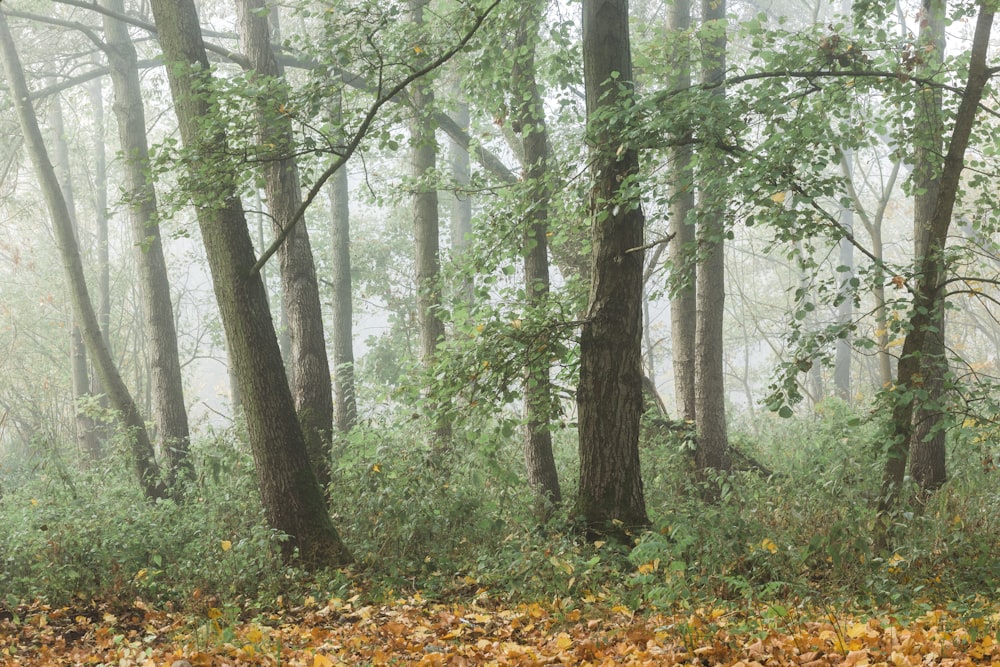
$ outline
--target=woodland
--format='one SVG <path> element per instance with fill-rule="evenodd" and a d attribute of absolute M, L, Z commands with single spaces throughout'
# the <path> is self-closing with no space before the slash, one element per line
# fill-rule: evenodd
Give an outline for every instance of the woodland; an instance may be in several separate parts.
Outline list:
<path fill-rule="evenodd" d="M 14 665 L 666 664 L 839 665 L 1000 664 L 1000 247 L 997 243 L 1000 132 L 993 0 L 429 0 L 0 0 L 0 663 Z"/>

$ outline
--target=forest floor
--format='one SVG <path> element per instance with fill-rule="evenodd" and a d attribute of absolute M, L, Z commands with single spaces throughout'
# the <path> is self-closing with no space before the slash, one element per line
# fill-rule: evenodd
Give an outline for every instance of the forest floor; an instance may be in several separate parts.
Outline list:
<path fill-rule="evenodd" d="M 774 665 L 863 667 L 867 665 L 1000 665 L 1000 613 L 969 619 L 933 608 L 910 620 L 887 614 L 853 617 L 772 606 L 749 609 L 732 606 L 693 609 L 672 615 L 650 612 L 632 612 L 625 607 L 584 600 L 582 607 L 568 610 L 559 604 L 496 605 L 483 595 L 464 604 L 426 601 L 418 595 L 382 605 L 363 604 L 359 599 L 306 600 L 302 605 L 266 612 L 206 604 L 181 612 L 138 601 L 126 606 L 93 603 L 82 608 L 54 608 L 39 603 L 0 610 L 0 664 L 11 667 L 43 665 L 103 665 L 157 667 L 196 667 L 212 665 L 280 665 L 318 667 L 341 665 L 728 665 L 755 666 Z"/>

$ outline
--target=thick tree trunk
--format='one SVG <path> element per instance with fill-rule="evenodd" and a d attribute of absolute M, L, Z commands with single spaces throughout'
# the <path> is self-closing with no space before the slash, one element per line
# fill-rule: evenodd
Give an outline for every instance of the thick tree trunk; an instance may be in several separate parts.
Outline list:
<path fill-rule="evenodd" d="M 313 256 L 306 225 L 297 223 L 278 251 L 284 308 L 290 339 L 291 384 L 297 413 L 302 426 L 310 457 L 317 471 L 321 485 L 326 488 L 331 480 L 330 440 L 333 427 L 333 397 L 329 360 L 327 356 L 320 297 Z M 276 146 L 275 151 L 265 151 L 261 163 L 271 221 L 276 235 L 281 233 L 294 217 L 302 202 L 297 165 L 293 158 L 285 157 L 291 153 L 293 139 L 290 119 L 276 109 L 273 100 L 261 100 L 257 107 L 259 144 Z M 285 74 L 277 61 L 271 44 L 268 11 L 277 12 L 277 6 L 264 0 L 240 0 L 237 5 L 243 49 L 253 70 L 262 77 L 281 81 Z"/>
<path fill-rule="evenodd" d="M 688 214 L 694 209 L 694 195 L 691 146 L 682 142 L 672 150 L 670 156 L 671 176 L 669 190 L 670 202 L 670 233 L 674 235 L 667 249 L 672 270 L 673 294 L 670 302 L 672 362 L 678 418 L 688 421 L 696 421 L 695 376 L 696 304 L 696 229 Z M 670 85 L 675 89 L 684 90 L 691 86 L 691 65 L 686 43 L 678 44 L 673 57 L 675 75 Z M 676 0 L 669 6 L 669 29 L 677 35 L 685 34 L 689 30 L 691 22 L 690 0 Z"/>
<path fill-rule="evenodd" d="M 166 63 L 170 86 L 192 182 L 202 186 L 193 196 L 199 202 L 198 219 L 247 424 L 261 497 L 268 525 L 290 537 L 284 544 L 286 557 L 297 553 L 307 567 L 343 564 L 352 561 L 326 510 L 325 497 L 309 458 L 303 433 L 294 409 L 262 280 L 258 273 L 250 272 L 256 261 L 245 215 L 233 185 L 236 167 L 217 163 L 227 155 L 225 134 L 207 131 L 205 121 L 213 111 L 201 82 L 210 71 L 193 0 L 152 0 L 151 5 Z"/>
<path fill-rule="evenodd" d="M 525 200 L 529 208 L 525 217 L 524 266 L 526 295 L 530 306 L 541 306 L 549 296 L 550 285 L 547 235 L 550 193 L 547 178 L 548 140 L 542 96 L 536 79 L 535 56 L 539 27 L 545 6 L 541 0 L 533 0 L 521 7 L 514 47 L 514 60 L 511 85 L 514 104 L 512 111 L 512 126 L 520 133 L 524 152 L 524 166 Z M 561 503 L 561 492 L 552 447 L 552 436 L 549 424 L 555 410 L 550 377 L 548 352 L 531 350 L 525 372 L 525 417 L 524 450 L 529 484 L 538 496 L 543 515 L 550 505 Z"/>
<path fill-rule="evenodd" d="M 909 443 L 910 473 L 923 493 L 932 492 L 946 482 L 945 432 L 937 427 L 943 414 L 944 378 L 948 370 L 944 335 L 945 319 L 943 303 L 934 311 L 932 330 L 928 333 L 922 353 L 923 379 L 927 394 L 915 411 L 913 430 Z M 940 186 L 940 169 L 943 133 L 943 102 L 941 90 L 924 86 L 918 93 L 915 139 L 916 147 L 913 179 L 914 199 L 914 257 L 918 261 L 929 253 L 931 220 Z M 945 0 L 922 0 L 918 41 L 927 74 L 933 76 L 943 64 L 945 41 Z"/>
<path fill-rule="evenodd" d="M 100 326 L 88 291 L 82 262 L 69 210 L 48 156 L 30 99 L 21 64 L 4 14 L 0 11 L 0 56 L 29 153 L 51 217 L 75 315 L 80 324 L 81 333 L 113 408 L 118 412 L 127 431 L 134 465 L 145 495 L 150 498 L 162 498 L 166 493 L 144 422 L 116 367 L 102 336 Z"/>
<path fill-rule="evenodd" d="M 117 121 L 124 171 L 123 194 L 128 206 L 128 216 L 135 246 L 150 373 L 150 396 L 157 437 L 168 468 L 167 480 L 170 485 L 192 473 L 189 451 L 190 432 L 185 403 L 174 316 L 167 270 L 157 218 L 156 194 L 149 173 L 149 159 L 145 115 L 137 66 L 137 56 L 125 23 L 104 14 L 103 20 L 115 97 L 113 108 Z M 124 13 L 124 0 L 103 0 L 104 7 L 114 12 Z"/>
<path fill-rule="evenodd" d="M 725 270 L 724 240 L 726 232 L 726 203 L 724 196 L 701 183 L 698 241 L 701 258 L 697 268 L 696 285 L 697 321 L 695 345 L 695 412 L 697 416 L 697 439 L 696 462 L 702 476 L 712 470 L 728 470 L 730 466 L 725 399 L 724 372 L 724 328 Z M 702 82 L 716 86 L 714 95 L 725 96 L 725 88 L 719 84 L 725 76 L 727 38 L 725 30 L 719 29 L 713 38 L 703 43 Z M 726 4 L 724 0 L 702 0 L 702 18 L 704 22 L 724 22 L 726 18 Z M 711 146 L 706 146 L 703 161 L 710 165 L 713 160 Z"/>
<path fill-rule="evenodd" d="M 632 74 L 627 0 L 583 0 L 583 52 L 589 140 L 593 183 L 589 203 L 593 237 L 593 252 L 590 296 L 580 341 L 581 364 L 578 391 L 580 474 L 577 508 L 591 534 L 616 533 L 648 525 L 639 460 L 639 423 L 642 411 L 641 335 L 644 219 L 635 180 L 639 175 L 638 153 L 632 149 L 618 150 L 620 143 L 603 121 L 592 120 L 600 110 L 614 110 L 624 114 L 629 104 Z"/>
<path fill-rule="evenodd" d="M 416 189 L 413 198 L 413 214 L 418 318 L 421 344 L 421 359 L 426 369 L 433 366 L 437 351 L 437 346 L 445 337 L 444 323 L 437 311 L 441 304 L 440 241 L 438 198 L 436 184 L 427 180 L 435 178 L 437 148 L 433 113 L 434 97 L 431 80 L 425 78 L 414 82 L 411 94 L 414 115 L 410 122 L 411 148 L 411 173 Z M 446 449 L 450 444 L 452 433 L 451 425 L 448 419 L 435 415 L 432 446 L 436 450 Z M 410 0 L 409 4 L 412 22 L 417 25 L 423 24 L 423 12 L 428 0 Z M 438 413 L 438 405 L 431 409 Z"/>
<path fill-rule="evenodd" d="M 923 374 L 922 355 L 928 339 L 936 329 L 936 316 L 945 306 L 941 288 L 945 269 L 942 257 L 953 214 L 964 164 L 965 153 L 985 86 L 991 75 L 985 63 L 995 14 L 982 6 L 977 17 L 965 88 L 955 115 L 952 133 L 941 171 L 937 195 L 927 229 L 926 252 L 919 258 L 913 305 L 898 365 L 896 384 L 891 395 L 894 400 L 891 421 L 892 432 L 887 446 L 881 493 L 877 505 L 880 527 L 879 545 L 885 547 L 889 523 L 888 514 L 898 504 L 905 475 L 917 403 L 927 397 Z"/>

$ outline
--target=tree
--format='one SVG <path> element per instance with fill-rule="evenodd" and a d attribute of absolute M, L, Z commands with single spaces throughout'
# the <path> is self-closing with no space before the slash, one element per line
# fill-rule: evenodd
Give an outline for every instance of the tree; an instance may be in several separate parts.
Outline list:
<path fill-rule="evenodd" d="M 425 368 L 432 368 L 437 354 L 437 347 L 445 335 L 444 323 L 440 315 L 441 291 L 438 194 L 435 178 L 437 147 L 435 136 L 434 107 L 434 94 L 430 78 L 425 78 L 415 82 L 411 95 L 414 114 L 409 124 L 411 146 L 410 169 L 415 189 L 412 198 L 414 234 L 417 301 L 417 316 L 419 325 L 421 346 L 421 359 Z M 452 437 L 450 421 L 436 414 L 433 432 L 435 448 L 447 447 Z M 409 0 L 410 19 L 418 31 L 423 30 L 424 20 L 423 12 L 428 0 Z M 439 411 L 437 405 L 432 410 Z"/>
<path fill-rule="evenodd" d="M 945 342 L 945 313 L 942 301 L 933 313 L 933 320 L 921 353 L 922 375 L 928 395 L 914 415 L 914 423 L 909 445 L 910 473 L 923 492 L 934 491 L 946 482 L 945 437 L 942 422 L 945 376 L 948 371 Z M 929 251 L 932 218 L 939 190 L 943 135 L 943 95 L 938 87 L 925 87 L 917 92 L 912 185 L 914 193 L 914 259 L 919 262 Z M 944 0 L 922 0 L 917 47 L 922 56 L 921 73 L 931 78 L 942 67 L 944 60 L 946 13 Z"/>
<path fill-rule="evenodd" d="M 208 122 L 212 116 L 210 68 L 193 0 L 152 0 L 151 5 L 164 57 L 181 136 L 187 155 L 186 170 L 197 189 L 191 193 L 197 204 L 198 220 L 244 411 L 265 515 L 271 527 L 287 535 L 286 556 L 296 551 L 306 566 L 340 565 L 352 561 L 328 514 L 323 492 L 310 461 L 303 432 L 297 419 L 263 285 L 256 263 L 243 209 L 235 188 L 236 166 L 226 162 L 227 136 Z"/>
<path fill-rule="evenodd" d="M 511 74 L 512 128 L 520 134 L 524 157 L 527 210 L 523 245 L 525 290 L 529 308 L 540 308 L 548 298 L 550 287 L 547 234 L 550 193 L 547 180 L 548 138 L 542 97 L 536 77 L 535 55 L 539 29 L 545 4 L 542 0 L 533 0 L 520 8 L 514 43 L 514 60 Z M 541 350 L 531 348 L 525 370 L 525 421 L 524 448 L 529 484 L 544 502 L 561 503 L 561 493 L 552 448 L 552 436 L 549 423 L 555 408 L 551 388 L 549 353 L 543 345 Z"/>
<path fill-rule="evenodd" d="M 613 128 L 630 112 L 632 71 L 627 0 L 583 0 L 583 49 L 588 137 L 592 184 L 588 205 L 592 228 L 593 250 L 590 293 L 580 337 L 580 375 L 578 393 L 580 475 L 577 508 L 591 533 L 616 533 L 648 524 L 638 452 L 639 426 L 642 409 L 641 337 L 644 217 L 639 200 L 639 162 L 637 149 L 621 143 Z"/>
<path fill-rule="evenodd" d="M 148 353 L 150 358 L 150 389 L 153 417 L 161 450 L 166 459 L 168 484 L 173 485 L 178 476 L 188 476 L 192 467 L 189 455 L 190 434 L 184 395 L 173 308 L 157 213 L 156 193 L 149 173 L 149 151 L 146 133 L 146 119 L 141 92 L 136 52 L 125 23 L 107 14 L 102 16 L 115 99 L 113 108 L 117 121 L 124 171 L 123 195 L 128 207 L 128 216 L 136 251 Z M 103 0 L 103 6 L 115 13 L 124 13 L 124 0 Z"/>
<path fill-rule="evenodd" d="M 296 410 L 306 439 L 306 445 L 322 486 L 326 488 L 331 480 L 330 440 L 333 427 L 333 398 L 330 367 L 327 355 L 318 282 L 307 227 L 298 223 L 288 235 L 278 251 L 284 306 L 290 338 L 290 373 Z M 270 218 L 276 234 L 280 234 L 291 223 L 302 203 L 297 163 L 289 156 L 292 149 L 292 126 L 289 116 L 281 111 L 282 102 L 269 95 L 255 100 L 255 106 L 259 145 L 276 147 L 263 150 L 260 157 Z M 278 62 L 271 44 L 270 16 L 276 23 L 278 4 L 261 0 L 240 0 L 237 6 L 243 49 L 253 70 L 251 78 L 260 80 L 265 89 L 283 100 L 287 96 L 283 68 Z"/>
<path fill-rule="evenodd" d="M 35 169 L 51 217 L 75 316 L 79 322 L 83 339 L 114 409 L 118 412 L 126 431 L 136 472 L 145 495 L 152 499 L 165 497 L 166 491 L 144 421 L 111 356 L 102 334 L 96 312 L 91 301 L 71 216 L 54 170 L 48 156 L 31 102 L 22 67 L 4 13 L 0 10 L 0 56 L 30 157 Z"/>
<path fill-rule="evenodd" d="M 927 399 L 928 393 L 923 372 L 923 355 L 928 341 L 935 333 L 938 314 L 944 307 L 945 247 L 959 191 L 966 151 L 986 84 L 992 74 L 985 62 L 995 13 L 987 6 L 981 6 L 978 10 L 966 78 L 942 165 L 934 206 L 927 225 L 925 251 L 917 260 L 916 283 L 913 287 L 913 298 L 897 370 L 897 381 L 888 396 L 892 410 L 881 495 L 877 506 L 881 529 L 880 541 L 884 546 L 889 524 L 888 514 L 900 500 L 907 464 L 908 452 L 914 431 L 914 416 L 920 403 Z"/>
<path fill-rule="evenodd" d="M 699 160 L 703 170 L 697 175 L 699 192 L 698 213 L 698 239 L 699 260 L 696 273 L 695 408 L 697 431 L 696 461 L 702 475 L 711 470 L 726 470 L 730 467 L 726 415 L 723 356 L 725 284 L 725 265 L 724 242 L 727 233 L 726 222 L 728 202 L 724 185 L 727 174 L 718 174 L 721 161 L 719 150 L 709 142 L 703 144 Z M 726 4 L 724 0 L 702 0 L 702 85 L 711 86 L 710 99 L 714 102 L 725 97 L 726 35 Z M 717 173 L 708 174 L 710 168 Z M 719 131 L 712 127 L 708 132 Z"/>

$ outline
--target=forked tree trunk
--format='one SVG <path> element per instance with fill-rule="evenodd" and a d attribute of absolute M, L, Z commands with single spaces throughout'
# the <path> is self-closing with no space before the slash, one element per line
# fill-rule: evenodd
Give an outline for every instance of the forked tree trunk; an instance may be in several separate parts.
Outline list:
<path fill-rule="evenodd" d="M 278 251 L 284 308 L 290 340 L 291 385 L 297 413 L 301 423 L 310 457 L 317 471 L 321 485 L 326 488 L 331 480 L 331 462 L 330 442 L 333 426 L 333 397 L 329 360 L 327 356 L 320 297 L 313 256 L 306 226 L 301 223 L 295 225 Z M 256 111 L 260 146 L 275 146 L 274 151 L 263 151 L 261 164 L 271 222 L 276 235 L 281 233 L 294 217 L 302 202 L 297 162 L 289 156 L 293 149 L 291 120 L 269 100 L 258 100 Z M 283 83 L 284 73 L 276 58 L 271 44 L 268 12 L 277 12 L 277 6 L 264 0 L 240 0 L 237 5 L 243 49 L 255 73 L 264 78 Z"/>
<path fill-rule="evenodd" d="M 199 202 L 198 219 L 242 403 L 264 511 L 269 525 L 290 538 L 283 545 L 286 557 L 297 553 L 304 566 L 315 567 L 344 564 L 353 560 L 332 523 L 318 479 L 311 464 L 286 377 L 261 275 L 251 271 L 256 261 L 244 211 L 234 186 L 236 165 L 226 165 L 227 136 L 205 127 L 213 108 L 203 85 L 210 71 L 193 0 L 152 0 L 151 4 L 167 70 L 191 182 L 202 187 L 191 195 Z"/>
<path fill-rule="evenodd" d="M 593 248 L 590 295 L 580 339 L 580 376 L 578 390 L 580 477 L 577 508 L 591 534 L 617 534 L 648 525 L 638 451 L 639 424 L 643 406 L 641 362 L 641 337 L 644 217 L 635 183 L 640 170 L 637 150 L 617 148 L 622 144 L 603 121 L 594 120 L 604 110 L 624 113 L 630 102 L 632 73 L 627 0 L 583 0 L 583 52 L 592 184 L 589 202 Z"/>

